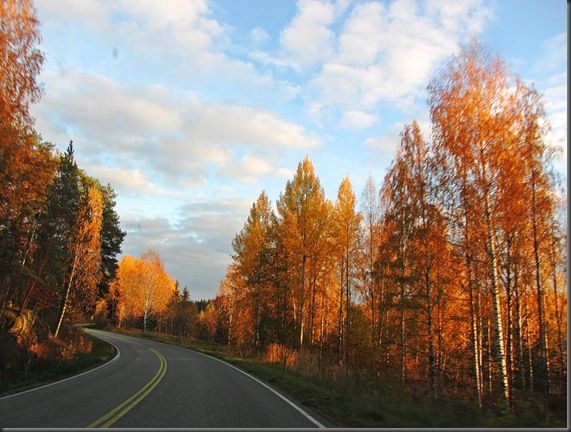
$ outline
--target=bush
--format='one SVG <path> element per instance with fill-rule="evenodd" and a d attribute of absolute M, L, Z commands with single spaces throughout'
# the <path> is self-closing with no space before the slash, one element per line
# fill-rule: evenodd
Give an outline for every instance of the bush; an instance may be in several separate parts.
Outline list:
<path fill-rule="evenodd" d="M 297 351 L 288 348 L 281 344 L 272 343 L 268 347 L 266 351 L 266 355 L 265 360 L 269 363 L 285 363 L 287 367 L 291 367 L 296 363 L 298 359 L 298 355 Z"/>

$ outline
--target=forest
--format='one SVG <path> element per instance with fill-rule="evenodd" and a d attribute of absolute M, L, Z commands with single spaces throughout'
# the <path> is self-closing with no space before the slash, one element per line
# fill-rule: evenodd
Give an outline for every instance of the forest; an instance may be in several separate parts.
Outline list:
<path fill-rule="evenodd" d="M 567 280 L 566 193 L 550 162 L 556 153 L 545 141 L 549 126 L 541 96 L 510 71 L 503 59 L 473 40 L 438 73 L 428 86 L 428 107 L 431 123 L 431 137 L 424 137 L 416 120 L 404 127 L 395 157 L 379 187 L 370 175 L 358 199 L 348 176 L 341 181 L 335 202 L 327 199 L 309 156 L 299 163 L 296 172 L 274 204 L 263 190 L 253 204 L 243 227 L 232 241 L 232 261 L 215 299 L 200 307 L 166 275 L 157 253 L 149 250 L 138 259 L 128 256 L 119 264 L 118 277 L 111 287 L 108 302 L 115 305 L 114 323 L 147 330 L 150 316 L 153 330 L 168 334 L 206 340 L 225 345 L 241 355 L 257 358 L 331 381 L 342 379 L 379 384 L 426 401 L 462 400 L 484 407 L 497 407 L 521 412 L 532 406 L 544 414 L 549 409 L 565 410 L 567 389 Z M 147 275 L 137 283 L 134 274 Z M 149 307 L 151 298 L 156 299 L 154 309 Z"/>
<path fill-rule="evenodd" d="M 37 47 L 41 38 L 33 4 L 29 1 L 2 1 L 0 5 L 0 171 L 0 380 L 5 381 L 15 374 L 27 371 L 35 360 L 44 358 L 73 359 L 88 349 L 86 341 L 72 324 L 91 320 L 98 300 L 106 295 L 115 274 L 117 259 L 125 233 L 120 228 L 119 216 L 115 210 L 116 195 L 111 185 L 103 185 L 80 168 L 75 159 L 72 141 L 62 155 L 52 143 L 46 142 L 36 130 L 29 112 L 30 105 L 38 101 L 43 90 L 37 79 L 44 57 Z"/>
<path fill-rule="evenodd" d="M 380 185 L 371 176 L 358 196 L 349 177 L 342 179 L 334 202 L 327 197 L 309 156 L 299 162 L 295 174 L 273 203 L 262 189 L 239 233 L 231 241 L 232 259 L 214 300 L 191 302 L 189 290 L 167 274 L 158 252 L 151 250 L 117 260 L 125 234 L 120 228 L 113 188 L 89 176 L 75 161 L 72 141 L 62 155 L 35 130 L 28 108 L 41 97 L 42 88 L 36 81 L 44 57 L 36 47 L 40 40 L 39 25 L 31 1 L 1 2 L 0 49 L 0 203 L 0 379 L 35 357 L 54 355 L 72 358 L 84 343 L 71 324 L 93 321 L 98 325 L 157 332 L 216 343 L 238 353 L 328 380 L 346 379 L 390 388 L 426 401 L 464 400 L 482 407 L 499 407 L 520 412 L 532 406 L 541 411 L 566 411 L 567 398 L 567 198 L 563 183 L 551 165 L 556 152 L 548 143 L 549 122 L 541 94 L 510 71 L 505 61 L 474 39 L 445 64 L 427 86 L 430 133 L 425 137 L 414 119 L 402 129 L 396 153 Z"/>
<path fill-rule="evenodd" d="M 545 407 L 566 407 L 567 381 L 567 279 L 566 194 L 550 163 L 555 151 L 545 143 L 549 125 L 541 95 L 512 74 L 501 58 L 473 40 L 438 73 L 428 86 L 428 107 L 431 124 L 431 137 L 424 137 L 416 121 L 404 127 L 394 160 L 378 188 L 371 176 L 358 200 L 348 177 L 341 181 L 335 203 L 327 199 L 309 158 L 304 159 L 273 205 L 263 190 L 233 242 L 233 261 L 216 297 L 217 335 L 224 343 L 267 352 L 267 360 L 310 364 L 315 374 L 331 378 L 343 374 L 362 380 L 376 380 L 430 400 L 459 398 L 483 405 L 520 409 L 530 399 Z"/>

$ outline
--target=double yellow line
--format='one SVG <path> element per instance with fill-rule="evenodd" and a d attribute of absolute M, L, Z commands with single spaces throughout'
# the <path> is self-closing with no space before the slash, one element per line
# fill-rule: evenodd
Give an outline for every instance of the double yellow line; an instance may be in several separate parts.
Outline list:
<path fill-rule="evenodd" d="M 141 401 L 155 388 L 165 375 L 167 368 L 167 363 L 165 358 L 159 352 L 152 348 L 149 349 L 156 354 L 160 361 L 160 366 L 158 371 L 152 379 L 142 388 L 136 393 L 124 402 L 94 422 L 87 426 L 87 428 L 106 428 L 113 424 Z"/>

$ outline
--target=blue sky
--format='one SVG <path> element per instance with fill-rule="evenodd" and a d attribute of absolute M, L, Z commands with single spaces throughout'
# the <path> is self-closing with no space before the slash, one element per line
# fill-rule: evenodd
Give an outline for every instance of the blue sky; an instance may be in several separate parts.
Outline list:
<path fill-rule="evenodd" d="M 244 224 L 252 204 L 264 189 L 274 204 L 301 160 L 309 155 L 329 199 L 335 200 L 341 180 L 348 175 L 359 197 L 369 174 L 380 185 L 396 149 L 404 124 L 416 119 L 428 137 L 429 127 L 425 88 L 433 76 L 472 35 L 505 59 L 513 71 L 542 93 L 551 124 L 550 143 L 563 149 L 554 167 L 566 177 L 567 141 L 567 4 L 562 0 L 389 0 L 385 1 L 327 0 L 166 0 L 36 0 L 46 58 L 41 78 L 46 90 L 42 100 L 32 109 L 38 131 L 61 150 L 73 139 L 78 163 L 90 175 L 112 185 L 118 195 L 116 208 L 127 233 L 122 253 L 137 256 L 151 247 L 159 252 L 170 275 L 190 290 L 192 300 L 213 298 L 231 260 L 231 241 Z"/>

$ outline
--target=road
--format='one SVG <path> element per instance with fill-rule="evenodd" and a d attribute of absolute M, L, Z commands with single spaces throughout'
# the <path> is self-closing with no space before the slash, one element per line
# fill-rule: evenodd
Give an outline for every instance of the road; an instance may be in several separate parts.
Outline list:
<path fill-rule="evenodd" d="M 118 355 L 111 361 L 95 369 L 68 379 L 20 393 L 0 398 L 0 428 L 99 428 L 103 427 L 124 428 L 304 428 L 335 427 L 316 413 L 301 407 L 253 377 L 226 363 L 194 351 L 162 343 L 90 329 L 85 331 L 113 344 L 118 349 Z"/>

